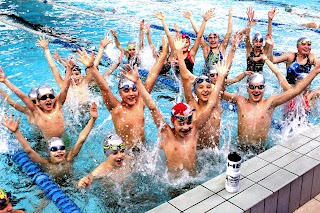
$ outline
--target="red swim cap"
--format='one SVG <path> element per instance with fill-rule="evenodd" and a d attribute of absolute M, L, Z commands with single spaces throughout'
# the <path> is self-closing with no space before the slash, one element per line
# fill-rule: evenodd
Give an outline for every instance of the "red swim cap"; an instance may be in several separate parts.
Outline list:
<path fill-rule="evenodd" d="M 171 122 L 174 123 L 174 122 L 177 118 L 186 119 L 190 116 L 192 116 L 194 110 L 187 104 L 185 103 L 179 103 L 172 107 L 171 114 Z"/>

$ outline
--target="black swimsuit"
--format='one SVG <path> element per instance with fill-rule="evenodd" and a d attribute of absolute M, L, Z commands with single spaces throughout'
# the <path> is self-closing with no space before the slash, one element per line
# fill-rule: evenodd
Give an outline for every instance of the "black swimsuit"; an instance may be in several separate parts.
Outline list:
<path fill-rule="evenodd" d="M 262 55 L 262 51 L 261 49 L 258 56 L 255 56 L 254 51 L 253 49 L 252 51 L 248 57 L 247 60 L 247 71 L 260 72 L 264 71 L 263 70 L 264 63 L 265 63 L 263 59 L 261 59 L 258 61 L 254 61 L 253 58 L 256 57 L 260 57 L 261 53 Z"/>

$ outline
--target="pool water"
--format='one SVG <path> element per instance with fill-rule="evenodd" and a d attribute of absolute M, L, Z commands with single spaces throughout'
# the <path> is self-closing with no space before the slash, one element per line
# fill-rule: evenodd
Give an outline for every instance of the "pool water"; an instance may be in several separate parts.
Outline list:
<path fill-rule="evenodd" d="M 251 5 L 255 10 L 256 19 L 267 20 L 267 12 L 273 6 L 277 6 L 280 12 L 274 19 L 274 23 L 282 23 L 286 25 L 273 26 L 273 35 L 275 42 L 275 52 L 279 53 L 296 50 L 296 40 L 302 36 L 307 36 L 313 41 L 319 40 L 319 33 L 313 30 L 305 29 L 297 25 L 311 21 L 320 21 L 308 17 L 302 18 L 286 13 L 283 8 L 288 5 L 297 6 L 297 11 L 316 15 L 320 9 L 320 4 L 316 1 L 221 1 L 217 3 L 209 3 L 205 1 L 170 1 L 154 1 L 150 0 L 132 1 L 102 1 L 98 3 L 87 0 L 43 2 L 34 0 L 26 2 L 22 0 L 10 1 L 0 0 L 0 14 L 14 14 L 31 23 L 46 26 L 77 39 L 77 44 L 93 50 L 99 48 L 99 39 L 107 35 L 110 29 L 115 29 L 124 48 L 129 40 L 138 40 L 140 19 L 161 26 L 161 22 L 152 15 L 160 8 L 165 13 L 168 26 L 172 27 L 175 22 L 185 31 L 193 32 L 190 24 L 181 14 L 187 10 L 192 12 L 199 27 L 206 9 L 216 7 L 216 18 L 208 21 L 205 34 L 214 31 L 224 36 L 227 28 L 228 8 L 232 5 L 235 17 L 246 17 L 246 8 Z M 105 160 L 102 148 L 103 138 L 114 131 L 111 117 L 103 102 L 99 91 L 93 91 L 91 99 L 99 104 L 99 117 L 91 133 L 74 163 L 73 176 L 60 188 L 85 212 L 144 212 L 212 178 L 225 170 L 225 157 L 236 138 L 237 130 L 237 114 L 227 109 L 224 110 L 221 127 L 222 132 L 220 150 L 203 150 L 198 152 L 198 172 L 195 178 L 185 175 L 177 180 L 169 179 L 163 160 L 163 154 L 158 148 L 158 134 L 149 111 L 145 110 L 147 145 L 147 151 L 138 158 L 133 174 L 122 186 L 108 186 L 102 182 L 95 184 L 87 190 L 77 190 L 76 182 Z M 52 85 L 57 94 L 59 90 L 41 48 L 35 45 L 39 35 L 16 26 L 17 22 L 4 15 L 0 15 L 0 65 L 10 80 L 27 94 L 30 89 L 45 83 Z M 9 155 L 19 148 L 19 144 L 4 127 L 0 127 L 1 136 L 0 141 L 0 185 L 13 192 L 16 197 L 16 208 L 23 208 L 30 212 L 34 212 L 43 206 L 42 212 L 57 212 L 58 210 L 52 202 L 47 201 L 39 187 L 33 184 L 31 179 L 21 171 L 20 167 L 12 162 Z M 158 82 L 152 94 L 166 119 L 170 123 L 170 110 L 174 102 L 162 96 L 174 98 L 178 92 Z M 298 134 L 302 129 L 319 122 L 319 106 L 315 108 L 309 124 L 305 124 L 291 131 L 281 131 L 271 127 L 267 144 L 277 144 L 293 134 Z M 76 111 L 72 106 L 66 106 L 66 131 L 74 143 L 83 126 L 83 121 L 76 114 L 70 114 L 71 110 Z M 9 112 L 22 116 L 20 127 L 32 145 L 36 144 L 35 134 L 23 115 L 10 107 L 0 98 L 0 113 Z M 229 77 L 234 77 L 246 69 L 245 49 L 238 48 Z M 265 97 L 282 92 L 277 79 L 265 65 L 264 72 L 267 82 L 267 88 Z M 50 43 L 51 54 L 56 49 L 64 58 L 74 54 L 72 50 L 61 45 Z M 119 69 L 107 80 L 117 98 L 117 84 Z M 243 81 L 229 87 L 228 91 L 246 94 L 245 82 Z M 153 41 L 157 47 L 161 44 L 161 36 L 165 34 L 162 30 L 151 29 Z M 204 61 L 200 47 L 196 58 L 195 73 L 199 75 Z M 243 29 L 246 24 L 246 20 L 234 17 L 233 32 Z M 148 54 L 150 50 L 146 48 L 143 63 L 144 69 L 149 69 L 154 62 Z M 267 27 L 266 23 L 260 23 L 252 29 L 251 34 L 258 32 L 266 35 Z M 116 60 L 118 51 L 110 45 L 105 53 L 112 59 Z M 281 106 L 274 113 L 274 120 L 281 120 Z M 319 43 L 314 41 L 311 48 L 318 55 Z M 320 78 L 316 78 L 312 84 L 312 89 L 318 88 Z M 6 91 L 16 100 L 21 103 L 3 84 L 0 88 Z M 285 74 L 285 65 L 280 63 L 279 68 Z M 104 72 L 108 67 L 100 66 L 100 71 Z M 60 74 L 64 73 L 63 67 L 59 66 Z M 148 46 L 146 38 L 144 46 Z"/>

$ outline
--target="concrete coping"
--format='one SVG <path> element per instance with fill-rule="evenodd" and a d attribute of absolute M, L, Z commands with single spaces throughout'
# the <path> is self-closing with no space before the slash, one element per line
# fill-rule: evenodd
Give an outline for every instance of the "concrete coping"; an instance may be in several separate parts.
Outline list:
<path fill-rule="evenodd" d="M 240 188 L 237 193 L 228 193 L 225 189 L 225 182 L 226 174 L 223 173 L 187 192 L 147 212 L 151 212 L 215 212 L 292 212 L 320 193 L 320 124 L 309 129 L 298 135 L 292 137 L 287 141 L 280 144 L 248 160 L 241 165 L 241 173 Z"/>

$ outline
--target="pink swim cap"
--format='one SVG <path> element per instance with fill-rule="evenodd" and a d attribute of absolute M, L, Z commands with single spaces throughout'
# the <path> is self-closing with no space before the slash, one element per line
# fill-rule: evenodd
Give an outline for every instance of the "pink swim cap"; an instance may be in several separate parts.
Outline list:
<path fill-rule="evenodd" d="M 192 119 L 193 112 L 194 110 L 188 104 L 184 103 L 179 103 L 172 107 L 171 114 L 171 121 L 173 124 L 175 120 L 178 119 L 182 120 L 187 119 Z"/>

